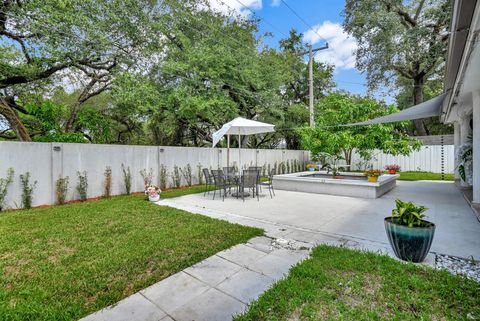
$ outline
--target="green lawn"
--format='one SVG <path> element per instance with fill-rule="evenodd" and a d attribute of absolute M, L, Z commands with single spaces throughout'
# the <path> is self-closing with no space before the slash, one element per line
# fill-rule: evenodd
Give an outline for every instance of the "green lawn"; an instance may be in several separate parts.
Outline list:
<path fill-rule="evenodd" d="M 0 215 L 0 320 L 74 320 L 111 304 L 218 252 L 263 233 L 261 229 L 249 228 L 167 207 L 151 204 L 142 196 L 119 196 L 85 203 L 27 210 L 5 212 Z M 204 190 L 200 187 L 162 192 L 162 197 L 172 197 Z"/>
<path fill-rule="evenodd" d="M 480 320 L 480 285 L 473 281 L 459 277 L 453 276 L 446 272 L 412 264 L 404 264 L 386 256 L 328 246 L 319 246 L 313 250 L 312 258 L 299 264 L 291 270 L 288 277 L 275 285 L 257 300 L 245 314 L 237 317 L 236 321 L 257 320 Z"/>
<path fill-rule="evenodd" d="M 399 171 L 400 176 L 399 180 L 411 181 L 422 180 L 442 180 L 442 174 L 440 173 L 425 172 L 417 171 L 405 172 L 401 171 L 400 173 Z M 444 180 L 449 181 L 453 181 L 454 179 L 454 175 L 452 174 L 444 174 Z"/>

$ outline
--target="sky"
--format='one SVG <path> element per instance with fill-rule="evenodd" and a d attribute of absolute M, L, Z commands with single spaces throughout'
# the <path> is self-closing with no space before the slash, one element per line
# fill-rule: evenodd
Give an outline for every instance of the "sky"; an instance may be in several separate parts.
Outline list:
<path fill-rule="evenodd" d="M 356 40 L 351 38 L 343 31 L 342 24 L 343 20 L 342 13 L 345 4 L 344 0 L 283 0 L 287 5 L 280 0 L 210 0 L 212 6 L 220 10 L 233 9 L 246 16 L 254 18 L 260 18 L 260 34 L 271 31 L 273 37 L 265 41 L 271 46 L 276 47 L 279 39 L 284 38 L 293 27 L 304 35 L 304 42 L 312 44 L 314 48 L 322 46 L 328 41 L 329 49 L 318 52 L 315 56 L 316 60 L 329 63 L 335 65 L 334 79 L 339 89 L 343 89 L 356 94 L 367 94 L 365 75 L 360 73 L 355 67 L 355 60 L 354 51 L 356 47 Z M 384 100 L 388 103 L 394 103 L 394 97 L 382 92 L 377 92 L 374 97 Z M 296 16 L 287 6 L 291 7 L 300 17 Z"/>

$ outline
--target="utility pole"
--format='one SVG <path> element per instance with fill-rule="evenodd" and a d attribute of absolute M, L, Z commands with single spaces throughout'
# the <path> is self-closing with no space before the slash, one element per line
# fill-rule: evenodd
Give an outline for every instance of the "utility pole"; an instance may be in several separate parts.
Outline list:
<path fill-rule="evenodd" d="M 302 52 L 301 55 L 305 55 L 307 53 L 309 54 L 309 99 L 310 123 L 310 127 L 313 128 L 315 127 L 314 114 L 314 103 L 313 82 L 313 59 L 314 53 L 322 50 L 329 49 L 328 44 L 327 42 L 325 46 L 313 49 L 311 44 L 308 51 L 309 52 Z"/>

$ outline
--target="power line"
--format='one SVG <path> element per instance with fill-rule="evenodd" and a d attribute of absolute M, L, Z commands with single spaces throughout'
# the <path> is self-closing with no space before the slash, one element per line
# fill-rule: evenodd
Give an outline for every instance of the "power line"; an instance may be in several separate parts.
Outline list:
<path fill-rule="evenodd" d="M 302 17 L 289 5 L 283 0 L 279 0 L 296 16 L 310 29 L 316 34 L 320 37 L 320 39 L 324 40 L 322 36 L 320 36 L 316 30 Z"/>
<path fill-rule="evenodd" d="M 251 12 L 254 16 L 258 17 L 261 21 L 263 21 L 269 25 L 287 38 L 290 37 L 282 31 L 281 30 L 266 19 L 263 17 L 262 17 L 255 13 L 255 11 L 250 8 L 244 4 L 244 3 L 239 0 L 234 0 Z M 219 1 L 233 10 L 229 5 L 225 3 L 221 0 L 217 0 Z"/>

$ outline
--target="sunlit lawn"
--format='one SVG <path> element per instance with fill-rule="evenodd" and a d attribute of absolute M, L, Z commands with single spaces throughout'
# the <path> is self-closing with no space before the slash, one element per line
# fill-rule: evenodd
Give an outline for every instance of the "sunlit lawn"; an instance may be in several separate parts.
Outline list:
<path fill-rule="evenodd" d="M 420 180 L 442 180 L 442 174 L 440 173 L 425 172 L 419 171 L 404 171 L 406 172 L 401 171 L 400 173 L 399 171 L 400 176 L 399 180 L 413 181 Z M 443 176 L 443 180 L 449 181 L 453 181 L 454 179 L 454 175 L 452 174 L 444 174 Z"/>
<path fill-rule="evenodd" d="M 74 320 L 114 303 L 215 253 L 263 233 L 258 229 L 240 226 L 175 209 L 151 204 L 142 196 L 122 196 L 84 203 L 1 213 L 0 219 L 0 320 Z M 189 189 L 175 190 L 163 193 L 162 197 L 171 197 L 203 191 L 202 186 Z"/>
<path fill-rule="evenodd" d="M 468 279 L 451 275 L 447 272 L 412 264 L 405 264 L 386 256 L 329 246 L 319 246 L 313 250 L 312 257 L 290 270 L 288 277 L 275 285 L 252 304 L 246 313 L 236 318 L 234 321 L 285 320 L 480 320 L 480 284 Z"/>

